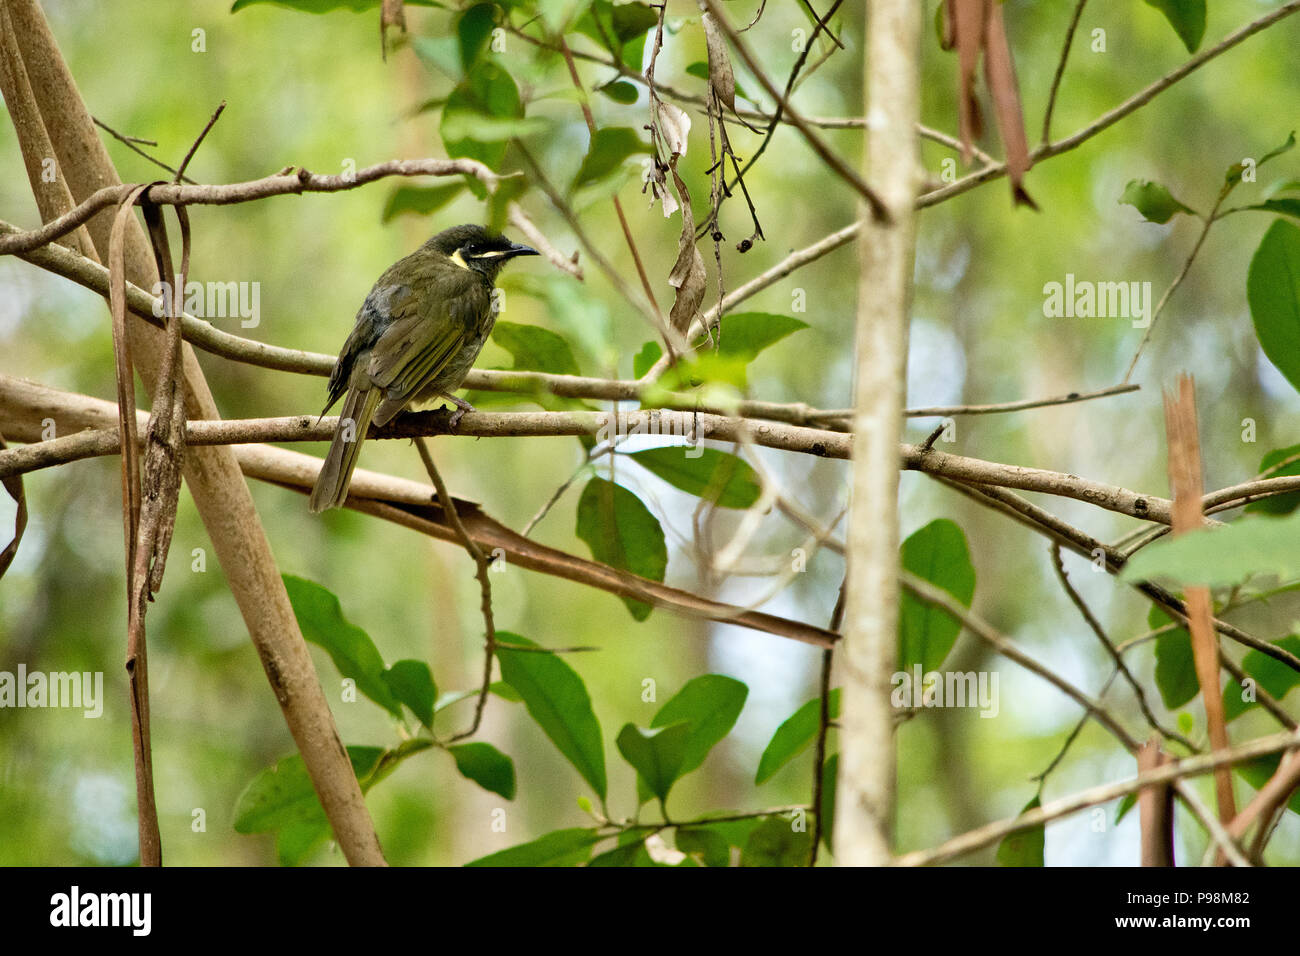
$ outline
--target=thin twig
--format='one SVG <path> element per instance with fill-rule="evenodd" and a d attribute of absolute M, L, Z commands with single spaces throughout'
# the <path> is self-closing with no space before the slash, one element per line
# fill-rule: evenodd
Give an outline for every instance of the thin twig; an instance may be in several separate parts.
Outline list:
<path fill-rule="evenodd" d="M 1162 726 L 1152 711 L 1142 687 L 1136 679 L 1084 600 L 1071 583 L 1062 561 L 1060 543 L 1053 542 L 1049 550 L 1053 566 L 1062 588 L 1111 658 L 1118 673 L 1122 674 L 1134 693 L 1140 710 L 1151 726 L 1167 739 L 1175 740 L 1194 753 L 1199 749 L 1183 735 Z"/>
<path fill-rule="evenodd" d="M 1042 144 L 1050 143 L 1050 129 L 1058 92 L 1063 76 L 1076 31 L 1087 0 L 1078 0 L 1069 24 L 1060 57 L 1054 74 L 1044 115 L 1042 138 Z"/>
<path fill-rule="evenodd" d="M 467 531 L 459 515 L 455 501 L 450 495 L 432 457 L 425 439 L 417 438 L 415 443 L 424 466 L 437 492 L 437 502 L 460 541 L 475 563 L 481 594 L 481 609 L 485 630 L 484 665 L 482 682 L 475 708 L 472 724 L 468 729 L 453 736 L 449 742 L 453 742 L 475 735 L 480 726 L 490 688 L 493 663 L 496 649 L 496 635 L 492 602 L 489 561 Z"/>
<path fill-rule="evenodd" d="M 1127 369 L 1123 381 L 1127 384 L 1132 375 L 1146 345 L 1150 339 L 1159 318 L 1173 293 L 1181 284 L 1187 275 L 1213 224 L 1219 219 L 1217 212 L 1230 190 L 1224 189 L 1210 214 L 1205 218 L 1203 227 L 1194 245 L 1175 278 L 1163 293 L 1152 314 L 1150 321 Z"/>
<path fill-rule="evenodd" d="M 134 152 L 171 174 L 175 175 L 177 170 L 140 148 L 136 143 L 156 147 L 158 142 L 142 138 L 126 136 L 96 118 L 92 117 L 95 123 Z M 197 183 L 187 177 L 181 177 L 181 181 L 193 185 Z"/>
<path fill-rule="evenodd" d="M 662 314 L 624 211 L 619 196 L 613 195 L 613 202 L 625 240 L 635 265 L 646 296 L 657 314 Z M 594 147 L 597 134 L 597 129 L 584 86 L 579 75 L 571 50 L 561 33 L 559 37 L 559 47 L 564 57 L 572 82 L 580 97 L 579 102 L 590 136 L 590 143 Z"/>
<path fill-rule="evenodd" d="M 224 99 L 217 107 L 205 126 L 186 154 L 173 180 L 174 184 L 180 182 L 189 163 L 205 138 L 226 107 Z"/>

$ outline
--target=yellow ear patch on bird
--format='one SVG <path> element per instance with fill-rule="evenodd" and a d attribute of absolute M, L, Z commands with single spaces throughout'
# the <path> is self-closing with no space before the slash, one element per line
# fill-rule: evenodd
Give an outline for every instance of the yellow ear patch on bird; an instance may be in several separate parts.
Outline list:
<path fill-rule="evenodd" d="M 470 268 L 463 258 L 460 250 L 456 250 L 449 258 L 454 263 L 458 266 L 463 269 L 469 270 Z"/>

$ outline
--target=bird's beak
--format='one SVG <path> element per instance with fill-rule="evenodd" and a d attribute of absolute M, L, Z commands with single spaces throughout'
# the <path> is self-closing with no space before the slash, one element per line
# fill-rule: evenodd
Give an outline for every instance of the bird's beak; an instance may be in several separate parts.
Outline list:
<path fill-rule="evenodd" d="M 515 243 L 511 243 L 510 247 L 505 252 L 502 258 L 511 258 L 519 256 L 539 255 L 538 251 L 526 245 Z"/>

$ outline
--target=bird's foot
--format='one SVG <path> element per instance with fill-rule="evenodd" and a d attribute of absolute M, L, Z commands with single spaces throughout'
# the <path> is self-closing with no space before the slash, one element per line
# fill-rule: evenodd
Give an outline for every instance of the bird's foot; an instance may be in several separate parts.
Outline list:
<path fill-rule="evenodd" d="M 467 412 L 476 411 L 475 407 L 471 404 L 455 396 L 449 395 L 445 397 L 457 407 L 452 413 L 449 420 L 449 426 L 450 430 L 455 431 L 460 421 Z"/>

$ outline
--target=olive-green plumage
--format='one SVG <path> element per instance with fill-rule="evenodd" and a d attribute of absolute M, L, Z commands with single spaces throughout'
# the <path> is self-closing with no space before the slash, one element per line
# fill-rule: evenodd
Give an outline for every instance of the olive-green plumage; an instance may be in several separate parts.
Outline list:
<path fill-rule="evenodd" d="M 330 378 L 326 411 L 346 393 L 333 440 L 309 500 L 312 513 L 339 506 L 345 501 L 362 442 L 371 423 L 382 426 L 410 403 L 445 397 L 457 405 L 452 427 L 471 406 L 450 394 L 459 388 L 496 322 L 492 294 L 495 279 L 508 259 L 537 252 L 473 225 L 462 225 L 437 234 L 413 253 L 391 266 L 377 281 L 358 312 L 355 327 L 345 343 Z"/>

